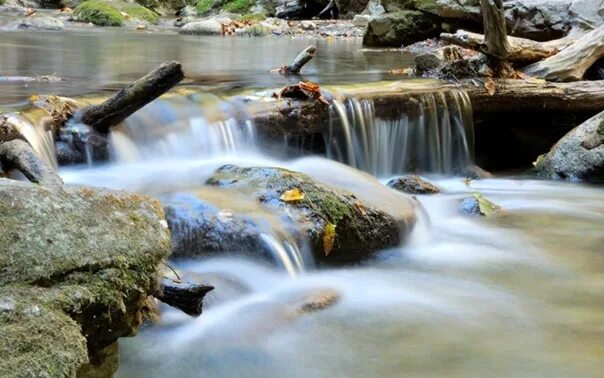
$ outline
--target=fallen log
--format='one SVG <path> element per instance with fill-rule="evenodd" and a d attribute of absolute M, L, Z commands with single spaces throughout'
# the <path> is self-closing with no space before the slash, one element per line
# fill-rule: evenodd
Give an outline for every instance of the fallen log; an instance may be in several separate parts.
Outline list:
<path fill-rule="evenodd" d="M 474 112 L 508 112 L 531 111 L 542 112 L 552 110 L 578 112 L 597 112 L 604 109 L 604 81 L 585 81 L 569 83 L 551 83 L 528 80 L 516 80 L 500 79 L 495 81 L 495 93 L 491 96 L 484 86 L 471 85 L 471 81 L 463 82 L 462 87 L 467 93 L 470 98 Z"/>
<path fill-rule="evenodd" d="M 550 81 L 556 81 L 561 82 L 582 80 L 586 72 L 595 62 L 604 57 L 604 26 L 602 26 L 580 37 L 571 45 L 557 54 L 542 61 L 532 64 L 524 69 L 524 73 L 530 76 L 541 78 Z"/>
<path fill-rule="evenodd" d="M 15 139 L 0 143 L 0 162 L 3 171 L 7 172 L 11 170 L 17 170 L 23 174 L 27 179 L 34 183 L 40 184 L 51 189 L 61 187 L 63 184 L 62 180 L 54 170 L 37 157 L 32 147 L 26 141 L 19 139 Z"/>
<path fill-rule="evenodd" d="M 116 125 L 135 112 L 147 104 L 160 96 L 180 82 L 184 78 L 181 63 L 173 61 L 164 63 L 133 83 L 128 85 L 107 100 L 100 104 L 87 107 L 80 110 L 74 115 L 73 120 L 76 122 L 85 124 L 89 126 L 95 131 L 104 135 L 108 134 L 111 127 Z"/>
<path fill-rule="evenodd" d="M 199 316 L 202 312 L 202 300 L 207 293 L 214 289 L 213 286 L 201 283 L 191 282 L 178 282 L 164 277 L 160 285 L 160 290 L 154 294 L 157 299 L 169 305 L 178 309 L 191 316 Z"/>
<path fill-rule="evenodd" d="M 574 39 L 568 38 L 564 38 L 547 42 L 539 42 L 528 39 L 507 36 L 508 46 L 508 52 L 505 59 L 512 62 L 529 63 L 533 63 L 554 55 L 572 43 Z M 443 33 L 439 36 L 442 40 L 462 47 L 486 53 L 488 53 L 484 41 L 484 35 L 470 32 L 462 30 L 458 30 L 455 34 Z"/>
<path fill-rule="evenodd" d="M 283 75 L 298 75 L 303 67 L 305 65 L 314 57 L 316 50 L 316 46 L 309 46 L 298 55 L 290 65 L 279 68 L 278 72 Z"/>

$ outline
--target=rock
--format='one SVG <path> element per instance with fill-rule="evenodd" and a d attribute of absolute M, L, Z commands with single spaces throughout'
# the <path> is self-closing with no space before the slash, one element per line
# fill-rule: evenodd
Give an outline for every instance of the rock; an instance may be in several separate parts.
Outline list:
<path fill-rule="evenodd" d="M 466 215 L 477 216 L 489 216 L 498 215 L 502 213 L 504 209 L 487 199 L 479 193 L 472 193 L 470 197 L 465 198 L 461 200 L 459 204 L 459 208 L 462 213 Z"/>
<path fill-rule="evenodd" d="M 45 17 L 33 16 L 15 22 L 8 25 L 8 28 L 24 29 L 33 30 L 57 31 L 62 31 L 64 28 L 64 24 L 61 20 L 51 17 Z"/>
<path fill-rule="evenodd" d="M 186 5 L 186 6 L 178 11 L 177 14 L 180 17 L 193 17 L 197 16 L 197 11 L 194 7 L 190 5 Z"/>
<path fill-rule="evenodd" d="M 404 192 L 410 194 L 435 194 L 440 193 L 440 189 L 436 186 L 416 175 L 408 175 L 395 178 L 389 181 L 386 185 L 396 190 Z"/>
<path fill-rule="evenodd" d="M 244 168 L 228 165 L 217 170 L 207 183 L 211 185 L 234 188 L 244 191 L 264 205 L 289 217 L 307 231 L 310 242 L 310 246 L 316 260 L 330 264 L 355 262 L 368 257 L 379 250 L 399 245 L 404 237 L 413 227 L 415 220 L 414 208 L 409 207 L 409 212 L 398 219 L 374 207 L 362 202 L 351 193 L 333 188 L 318 182 L 303 174 L 279 168 Z"/>
<path fill-rule="evenodd" d="M 310 19 L 317 16 L 329 3 L 329 0 L 292 0 L 288 1 L 285 1 L 275 8 L 275 15 L 277 18 L 288 19 Z"/>
<path fill-rule="evenodd" d="M 438 36 L 440 32 L 440 28 L 438 20 L 435 16 L 422 12 L 416 11 L 399 11 L 401 12 L 388 13 L 371 19 L 363 38 L 363 44 L 367 46 L 380 47 L 399 47 L 402 45 L 407 45 L 421 40 Z"/>
<path fill-rule="evenodd" d="M 172 238 L 172 257 L 210 256 L 228 253 L 242 253 L 273 258 L 270 248 L 261 235 L 281 235 L 277 237 L 286 239 L 297 232 L 295 226 L 286 217 L 279 217 L 267 211 L 258 203 L 254 197 L 246 196 L 232 190 L 210 188 L 200 188 L 197 192 L 183 193 L 175 193 L 162 196 L 162 201 Z"/>
<path fill-rule="evenodd" d="M 367 4 L 367 5 L 365 9 L 362 13 L 362 15 L 371 16 L 378 16 L 383 14 L 387 12 L 386 11 L 380 0 L 370 0 Z"/>
<path fill-rule="evenodd" d="M 250 25 L 236 31 L 236 34 L 241 35 L 245 35 L 249 36 L 256 37 L 268 36 L 273 34 L 273 29 L 261 23 Z"/>
<path fill-rule="evenodd" d="M 306 21 L 301 21 L 300 26 L 303 30 L 308 30 L 306 31 L 314 30 L 318 27 L 317 26 L 314 22 L 304 20 Z"/>
<path fill-rule="evenodd" d="M 206 19 L 208 20 L 197 21 L 188 23 L 183 26 L 179 31 L 180 34 L 209 35 L 222 35 L 223 31 L 222 23 L 214 19 Z"/>
<path fill-rule="evenodd" d="M 366 27 L 368 24 L 371 18 L 371 16 L 367 15 L 355 15 L 352 21 L 353 25 L 359 27 Z"/>
<path fill-rule="evenodd" d="M 135 19 L 155 24 L 159 23 L 159 16 L 152 11 L 140 5 L 129 3 L 119 0 L 88 0 L 83 2 L 74 9 L 73 17 L 75 21 L 88 22 L 100 26 L 121 26 L 131 19 Z"/>
<path fill-rule="evenodd" d="M 547 154 L 538 158 L 535 167 L 535 172 L 542 176 L 553 178 L 559 178 L 575 180 L 582 180 L 594 182 L 604 182 L 604 112 L 602 112 L 573 129 L 557 142 Z"/>
<path fill-rule="evenodd" d="M 504 0 L 504 5 L 507 28 L 510 35 L 539 40 L 549 40 L 564 37 L 572 27 L 572 32 L 581 32 L 589 30 L 604 24 L 603 0 L 550 0 L 546 1 L 538 0 Z M 477 24 L 482 24 L 482 17 L 480 11 L 480 0 L 436 0 L 436 10 L 438 15 L 449 20 L 456 20 L 471 21 Z"/>
<path fill-rule="evenodd" d="M 0 227 L 3 231 L 0 235 L 0 301 L 3 309 L 0 314 L 0 376 L 28 376 L 45 377 L 50 376 L 73 377 L 79 368 L 120 337 L 134 335 L 142 320 L 148 295 L 154 292 L 158 281 L 158 270 L 162 261 L 169 253 L 169 235 L 159 203 L 146 197 L 128 193 L 82 187 L 53 190 L 29 183 L 0 179 Z"/>

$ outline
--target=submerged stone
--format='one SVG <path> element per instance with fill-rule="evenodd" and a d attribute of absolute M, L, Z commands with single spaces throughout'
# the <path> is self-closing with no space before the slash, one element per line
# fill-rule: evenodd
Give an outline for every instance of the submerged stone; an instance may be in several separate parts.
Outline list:
<path fill-rule="evenodd" d="M 409 194 L 435 194 L 440 193 L 440 189 L 438 187 L 416 175 L 409 175 L 405 176 L 402 176 L 392 179 L 386 185 L 392 188 Z"/>
<path fill-rule="evenodd" d="M 405 236 L 413 227 L 415 220 L 414 208 L 409 207 L 409 212 L 398 218 L 358 199 L 354 194 L 325 185 L 304 174 L 279 168 L 242 168 L 229 165 L 218 169 L 208 181 L 210 185 L 235 188 L 243 191 L 267 206 L 289 217 L 306 230 L 310 241 L 311 249 L 316 260 L 327 263 L 346 263 L 355 262 L 371 256 L 374 252 L 399 245 Z"/>
<path fill-rule="evenodd" d="M 157 271 L 162 261 L 169 253 L 169 233 L 164 221 L 162 209 L 156 201 L 136 194 L 87 188 L 68 188 L 53 190 L 29 183 L 0 179 L 0 246 L 0 301 L 3 309 L 0 313 L 0 376 L 14 376 L 16 371 L 21 376 L 75 376 L 78 368 L 86 363 L 105 347 L 112 344 L 120 337 L 134 335 L 142 321 L 148 295 L 154 292 L 158 283 Z"/>

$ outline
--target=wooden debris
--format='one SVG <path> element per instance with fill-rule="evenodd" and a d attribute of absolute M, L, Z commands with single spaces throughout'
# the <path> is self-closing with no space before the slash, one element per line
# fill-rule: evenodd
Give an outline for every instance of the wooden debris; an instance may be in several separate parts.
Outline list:
<path fill-rule="evenodd" d="M 85 124 L 89 126 L 97 132 L 104 135 L 108 134 L 111 127 L 116 125 L 135 112 L 169 90 L 177 84 L 184 78 L 181 63 L 174 61 L 164 63 L 133 83 L 128 85 L 101 104 L 84 108 L 78 111 L 73 118 L 76 122 Z"/>
<path fill-rule="evenodd" d="M 283 75 L 298 75 L 303 67 L 305 65 L 313 58 L 316 52 L 316 46 L 309 46 L 298 55 L 291 64 L 287 66 L 283 66 L 276 70 L 279 73 Z"/>
<path fill-rule="evenodd" d="M 576 42 L 571 45 L 557 54 L 542 61 L 533 64 L 525 68 L 523 72 L 530 76 L 542 78 L 549 81 L 557 81 L 561 82 L 582 80 L 587 70 L 597 61 L 604 57 L 604 25 L 578 38 Z"/>
<path fill-rule="evenodd" d="M 154 294 L 156 298 L 165 303 L 180 310 L 189 315 L 194 316 L 198 316 L 202 314 L 202 301 L 206 294 L 214 289 L 214 287 L 208 284 L 192 282 L 181 282 L 172 280 L 168 278 L 164 278 L 161 283 L 160 290 Z"/>

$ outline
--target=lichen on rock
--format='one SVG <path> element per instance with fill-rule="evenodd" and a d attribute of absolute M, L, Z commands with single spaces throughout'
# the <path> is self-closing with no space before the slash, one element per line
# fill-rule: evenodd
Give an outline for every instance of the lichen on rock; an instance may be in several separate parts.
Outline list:
<path fill-rule="evenodd" d="M 159 22 L 159 16 L 154 12 L 140 5 L 117 0 L 87 0 L 76 7 L 73 15 L 76 20 L 84 22 L 89 22 L 99 26 L 121 26 L 125 24 L 128 19 L 135 19 L 155 24 Z"/>
<path fill-rule="evenodd" d="M 158 202 L 140 195 L 88 188 L 62 188 L 53 190 L 37 185 L 0 178 L 0 227 L 3 231 L 0 236 L 0 305 L 0 328 L 0 376 L 75 376 L 77 369 L 102 349 L 115 342 L 118 337 L 134 335 L 142 321 L 148 296 L 156 290 L 158 283 L 158 270 L 162 261 L 170 252 L 170 241 L 161 206 Z"/>

